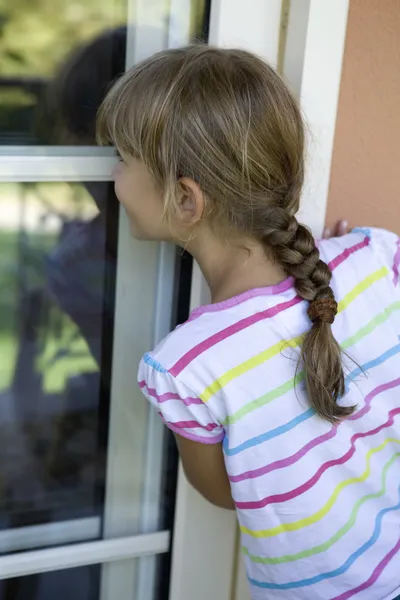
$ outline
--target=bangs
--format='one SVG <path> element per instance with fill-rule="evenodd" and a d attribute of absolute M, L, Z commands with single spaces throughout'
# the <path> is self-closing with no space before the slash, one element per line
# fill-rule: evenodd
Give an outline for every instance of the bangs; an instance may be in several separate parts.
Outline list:
<path fill-rule="evenodd" d="M 144 92 L 140 93 L 140 88 L 134 82 L 134 75 L 128 72 L 121 77 L 112 87 L 105 98 L 99 110 L 97 117 L 96 138 L 99 145 L 114 145 L 120 155 L 130 155 L 136 158 L 141 158 L 144 153 L 139 140 L 143 137 L 140 134 L 140 123 L 143 123 L 143 116 L 139 114 L 138 107 L 145 106 L 144 97 Z"/>
<path fill-rule="evenodd" d="M 183 51 L 174 49 L 160 53 L 143 62 L 123 75 L 109 91 L 100 108 L 97 120 L 97 141 L 103 145 L 113 144 L 122 156 L 126 155 L 141 159 L 154 174 L 159 177 L 167 173 L 160 173 L 161 162 L 168 157 L 174 130 L 171 128 L 172 114 L 177 112 L 170 109 L 173 104 L 175 108 L 181 104 L 176 97 L 179 93 L 176 84 L 181 76 L 180 72 L 182 65 Z"/>

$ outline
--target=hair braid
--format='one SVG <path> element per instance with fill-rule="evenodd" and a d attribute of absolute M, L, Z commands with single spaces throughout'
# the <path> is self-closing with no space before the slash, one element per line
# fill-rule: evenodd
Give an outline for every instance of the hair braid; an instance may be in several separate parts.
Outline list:
<path fill-rule="evenodd" d="M 353 407 L 340 406 L 337 402 L 344 394 L 345 388 L 341 349 L 334 337 L 331 328 L 336 312 L 336 304 L 333 291 L 330 286 L 332 274 L 327 264 L 322 261 L 311 232 L 307 227 L 298 223 L 297 219 L 287 211 L 276 206 L 269 209 L 263 236 L 263 242 L 287 273 L 294 278 L 298 295 L 311 303 L 309 312 L 310 318 L 313 314 L 311 309 L 316 302 L 324 299 L 332 301 L 325 303 L 324 310 L 328 312 L 323 319 L 317 314 L 310 330 L 306 335 L 301 350 L 301 360 L 304 366 L 306 389 L 311 403 L 319 415 L 334 424 L 354 411 Z"/>

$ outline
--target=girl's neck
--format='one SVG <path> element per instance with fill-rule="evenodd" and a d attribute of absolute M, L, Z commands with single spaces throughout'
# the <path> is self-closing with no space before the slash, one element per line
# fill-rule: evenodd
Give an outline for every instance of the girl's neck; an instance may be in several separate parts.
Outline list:
<path fill-rule="evenodd" d="M 201 231 L 192 242 L 188 244 L 187 249 L 198 263 L 210 289 L 213 303 L 220 302 L 252 289 L 256 288 L 273 286 L 283 281 L 287 276 L 281 267 L 268 258 L 262 243 L 252 240 L 243 240 L 232 243 L 223 243 L 218 240 L 208 231 Z"/>

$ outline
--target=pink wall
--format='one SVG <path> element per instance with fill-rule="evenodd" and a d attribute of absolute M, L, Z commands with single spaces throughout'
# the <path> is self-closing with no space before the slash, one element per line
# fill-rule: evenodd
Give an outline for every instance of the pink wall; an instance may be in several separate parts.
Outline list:
<path fill-rule="evenodd" d="M 350 0 L 349 17 L 332 166 L 327 218 L 329 225 L 338 218 L 348 218 L 351 225 L 382 226 L 400 233 L 400 0 Z"/>

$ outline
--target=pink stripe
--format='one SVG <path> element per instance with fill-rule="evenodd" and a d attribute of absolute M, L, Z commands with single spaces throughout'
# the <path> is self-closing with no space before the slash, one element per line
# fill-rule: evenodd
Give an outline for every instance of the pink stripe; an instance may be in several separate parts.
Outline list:
<path fill-rule="evenodd" d="M 357 587 L 347 591 L 335 597 L 331 600 L 346 600 L 357 594 L 362 591 L 372 586 L 378 579 L 381 575 L 384 569 L 400 550 L 400 538 L 396 544 L 378 565 L 374 570 L 369 578 L 365 582 L 361 584 Z"/>
<path fill-rule="evenodd" d="M 193 360 L 210 348 L 227 338 L 264 319 L 270 318 L 291 307 L 302 302 L 302 299 L 296 296 L 292 300 L 282 303 L 264 311 L 255 314 L 245 318 L 231 325 L 201 342 L 189 351 L 175 363 L 169 371 L 175 377 L 181 373 Z M 351 248 L 347 248 L 339 255 L 328 264 L 332 271 L 355 252 L 369 245 L 369 238 L 365 238 L 363 241 L 358 243 Z M 231 302 L 230 306 L 237 304 L 237 299 L 247 295 L 247 298 L 262 294 L 263 288 L 256 290 L 251 290 L 237 297 L 218 305 L 213 305 L 202 307 L 204 312 L 209 312 L 213 306 L 217 306 Z"/>
<path fill-rule="evenodd" d="M 217 436 L 209 437 L 205 437 L 196 435 L 185 430 L 181 430 L 170 423 L 165 423 L 169 429 L 171 429 L 175 433 L 192 441 L 205 444 L 216 444 L 222 442 L 225 436 L 224 432 Z"/>
<path fill-rule="evenodd" d="M 393 269 L 394 276 L 393 278 L 393 282 L 395 286 L 399 283 L 400 273 L 399 274 L 400 264 L 400 238 L 397 242 L 397 250 L 394 258 Z"/>
<path fill-rule="evenodd" d="M 155 398 L 157 402 L 161 404 L 170 400 L 178 400 L 182 402 L 185 406 L 204 404 L 199 398 L 194 397 L 190 397 L 182 398 L 177 394 L 169 392 L 162 394 L 158 395 L 156 390 L 153 388 L 149 388 L 144 380 L 138 383 L 141 389 L 146 389 L 149 396 Z"/>
<path fill-rule="evenodd" d="M 333 270 L 336 268 L 354 253 L 368 246 L 370 242 L 370 238 L 366 237 L 363 241 L 349 248 L 347 248 L 339 255 L 328 264 L 329 268 Z"/>
<path fill-rule="evenodd" d="M 296 296 L 291 300 L 245 318 L 214 334 L 187 352 L 169 371 L 175 377 L 178 375 L 197 357 L 213 346 L 219 343 L 223 340 L 264 319 L 270 318 L 291 307 L 302 302 L 301 298 Z"/>
<path fill-rule="evenodd" d="M 317 483 L 324 473 L 330 468 L 338 465 L 342 465 L 349 461 L 356 451 L 355 442 L 360 439 L 376 434 L 394 424 L 394 416 L 400 413 L 400 408 L 391 410 L 388 414 L 389 418 L 385 423 L 373 429 L 366 432 L 362 432 L 355 434 L 350 438 L 351 442 L 351 446 L 347 452 L 340 458 L 325 462 L 309 480 L 300 486 L 290 491 L 280 494 L 272 495 L 261 500 L 250 502 L 239 502 L 235 503 L 237 508 L 242 509 L 255 509 L 262 508 L 270 504 L 281 503 L 291 500 L 301 495 L 309 490 Z"/>
<path fill-rule="evenodd" d="M 169 427 L 177 430 L 184 429 L 193 429 L 200 428 L 207 431 L 212 431 L 217 428 L 222 427 L 218 424 L 214 423 L 209 423 L 206 425 L 202 425 L 195 421 L 185 421 L 173 422 L 173 423 L 166 421 L 161 413 L 159 414 L 165 425 Z"/>
<path fill-rule="evenodd" d="M 190 322 L 205 313 L 212 312 L 217 312 L 231 308 L 240 304 L 254 297 L 260 297 L 280 294 L 288 290 L 293 287 L 294 279 L 291 276 L 275 286 L 270 286 L 262 288 L 257 288 L 251 289 L 243 293 L 218 303 L 201 306 L 193 310 L 190 315 L 189 320 Z"/>
<path fill-rule="evenodd" d="M 284 459 L 279 460 L 257 469 L 236 475 L 229 475 L 230 481 L 237 482 L 258 477 L 273 471 L 290 466 L 298 461 L 314 448 L 323 443 L 336 436 L 338 428 L 343 422 L 338 425 L 333 427 L 326 433 L 318 437 L 311 441 L 294 454 Z M 350 416 L 347 420 L 358 420 L 369 412 L 372 399 L 381 393 L 400 385 L 400 378 L 377 387 L 365 397 L 365 406 L 359 411 Z"/>

